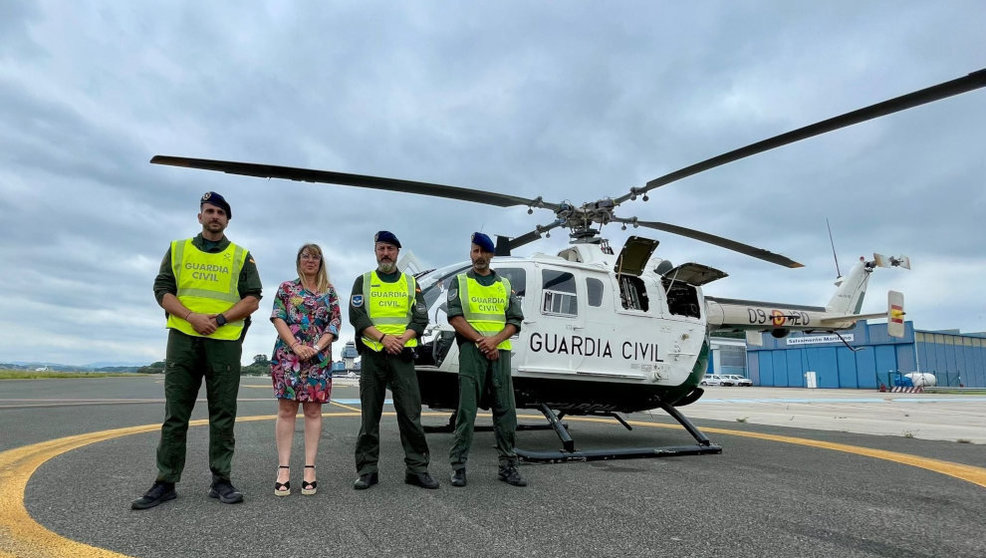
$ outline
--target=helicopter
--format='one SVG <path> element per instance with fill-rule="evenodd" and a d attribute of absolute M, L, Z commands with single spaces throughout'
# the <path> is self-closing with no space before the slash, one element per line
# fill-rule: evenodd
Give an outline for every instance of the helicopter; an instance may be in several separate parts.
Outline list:
<path fill-rule="evenodd" d="M 799 262 L 764 249 L 683 226 L 616 215 L 617 207 L 639 198 L 647 202 L 652 190 L 701 172 L 798 141 L 986 86 L 986 68 L 965 76 L 828 119 L 736 149 L 658 177 L 615 198 L 607 197 L 579 205 L 426 182 L 264 164 L 156 155 L 151 163 L 266 178 L 277 178 L 441 197 L 502 207 L 527 206 L 529 214 L 547 209 L 555 218 L 518 237 L 497 236 L 493 268 L 508 279 L 523 307 L 525 321 L 513 341 L 512 372 L 517 407 L 540 410 L 563 444 L 558 451 L 516 450 L 521 459 L 546 462 L 721 453 L 722 449 L 698 429 L 678 409 L 702 398 L 712 333 L 743 333 L 750 344 L 760 344 L 764 333 L 782 338 L 793 331 L 835 333 L 853 327 L 859 319 L 887 317 L 889 335 L 903 336 L 904 295 L 890 290 L 886 314 L 859 314 L 871 273 L 879 267 L 911 267 L 906 256 L 861 258 L 850 272 L 836 280 L 837 289 L 825 307 L 819 307 L 704 296 L 703 286 L 726 277 L 727 273 L 693 261 L 676 266 L 654 254 L 660 241 L 631 235 L 617 254 L 601 234 L 602 226 L 643 227 L 692 238 L 788 268 L 803 267 Z M 445 295 L 456 275 L 470 268 L 470 262 L 461 262 L 416 274 L 431 320 L 416 351 L 416 368 L 423 403 L 435 409 L 455 409 L 458 399 L 458 360 L 454 332 L 445 315 Z M 562 420 L 566 415 L 611 417 L 630 429 L 622 414 L 660 408 L 686 429 L 695 444 L 637 448 L 577 449 Z M 555 255 L 538 253 L 525 257 L 513 256 L 511 252 L 559 228 L 567 229 L 572 244 Z M 454 415 L 442 429 L 450 429 Z"/>

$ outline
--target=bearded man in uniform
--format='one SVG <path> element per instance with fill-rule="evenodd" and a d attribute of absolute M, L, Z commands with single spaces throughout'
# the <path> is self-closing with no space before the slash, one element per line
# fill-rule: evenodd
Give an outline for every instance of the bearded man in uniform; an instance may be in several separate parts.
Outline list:
<path fill-rule="evenodd" d="M 378 464 L 380 445 L 379 425 L 387 387 L 391 389 L 405 458 L 405 483 L 428 489 L 438 489 L 440 484 L 428 474 L 429 452 L 421 420 L 421 399 L 412 350 L 429 321 L 422 294 L 413 276 L 399 271 L 397 264 L 401 243 L 391 231 L 379 231 L 374 237 L 374 251 L 378 267 L 356 278 L 351 293 L 349 319 L 355 330 L 357 349 L 362 357 L 360 377 L 361 425 L 355 450 L 355 459 L 358 477 L 353 489 L 365 490 L 379 482 Z"/>

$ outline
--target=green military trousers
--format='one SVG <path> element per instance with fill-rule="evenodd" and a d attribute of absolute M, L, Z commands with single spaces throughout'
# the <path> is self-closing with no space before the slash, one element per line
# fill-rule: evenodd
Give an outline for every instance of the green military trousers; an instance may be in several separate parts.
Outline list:
<path fill-rule="evenodd" d="M 165 418 L 157 451 L 158 481 L 179 482 L 185 464 L 188 423 L 203 379 L 205 379 L 209 418 L 209 464 L 215 480 L 229 480 L 234 449 L 234 428 L 237 406 L 236 400 L 240 378 L 241 340 L 230 341 L 191 336 L 172 329 L 169 333 L 167 346 L 165 380 Z"/>
<path fill-rule="evenodd" d="M 360 379 L 361 423 L 355 450 L 356 474 L 361 475 L 378 472 L 379 451 L 380 445 L 379 425 L 388 385 L 392 393 L 405 459 L 406 473 L 427 473 L 429 462 L 429 452 L 424 431 L 421 424 L 421 397 L 413 360 L 404 361 L 383 351 L 377 352 L 367 349 L 362 353 Z"/>
<path fill-rule="evenodd" d="M 500 350 L 498 360 L 492 361 L 483 356 L 473 343 L 464 343 L 459 346 L 459 402 L 457 411 L 453 445 L 450 451 L 450 462 L 453 469 L 465 468 L 472 443 L 478 404 L 486 390 L 490 391 L 495 440 L 500 466 L 516 465 L 515 440 L 517 420 L 510 364 L 511 350 Z"/>

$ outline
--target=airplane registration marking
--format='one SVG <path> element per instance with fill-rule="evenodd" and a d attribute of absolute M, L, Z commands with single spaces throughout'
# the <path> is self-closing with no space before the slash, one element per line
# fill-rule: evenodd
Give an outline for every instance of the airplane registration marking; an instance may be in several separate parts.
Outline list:
<path fill-rule="evenodd" d="M 4 546 L 0 550 L 0 557 L 34 557 L 91 556 L 105 558 L 133 558 L 128 555 L 74 541 L 49 530 L 34 520 L 24 507 L 24 495 L 28 481 L 38 468 L 52 458 L 77 448 L 130 435 L 156 432 L 161 426 L 156 423 L 76 435 L 38 443 L 0 452 L 0 541 Z M 986 468 L 927 458 L 896 452 L 801 438 L 717 428 L 702 428 L 702 432 L 751 438 L 844 452 L 913 466 L 953 477 L 986 488 Z M 642 427 L 680 429 L 679 425 L 631 420 L 628 424 Z M 607 418 L 567 416 L 565 420 L 611 424 L 612 419 Z M 359 417 L 360 413 L 352 407 L 344 406 L 346 412 L 323 413 L 324 417 Z M 253 422 L 275 420 L 270 414 L 237 418 L 237 422 Z M 191 427 L 208 426 L 207 418 L 189 421 Z M 522 414 L 519 419 L 544 420 L 542 415 Z M 447 413 L 423 412 L 422 416 L 447 418 Z M 385 416 L 397 416 L 392 412 L 384 412 Z M 487 418 L 491 413 L 480 413 Z"/>
<path fill-rule="evenodd" d="M 764 325 L 768 323 L 775 327 L 779 327 L 788 323 L 792 326 L 806 326 L 811 324 L 811 316 L 806 311 L 787 311 L 776 309 L 772 309 L 769 314 L 762 308 L 747 307 L 747 316 L 749 324 Z"/>

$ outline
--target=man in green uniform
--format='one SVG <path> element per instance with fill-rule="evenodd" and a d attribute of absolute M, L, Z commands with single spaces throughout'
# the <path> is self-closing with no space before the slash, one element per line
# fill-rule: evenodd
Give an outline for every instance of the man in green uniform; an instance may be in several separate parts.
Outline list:
<path fill-rule="evenodd" d="M 430 489 L 439 488 L 439 484 L 428 474 L 429 454 L 425 434 L 420 422 L 421 398 L 411 348 L 417 346 L 417 340 L 428 323 L 427 311 L 422 294 L 413 276 L 398 271 L 396 264 L 401 244 L 395 235 L 388 231 L 379 231 L 374 238 L 374 247 L 378 268 L 355 279 L 349 309 L 349 319 L 357 335 L 356 344 L 361 357 L 360 389 L 361 411 L 361 425 L 355 450 L 355 459 L 358 476 L 353 489 L 366 489 L 378 483 L 379 425 L 388 384 L 391 390 L 405 456 L 405 483 Z"/>
<path fill-rule="evenodd" d="M 206 384 L 209 415 L 209 458 L 212 480 L 209 495 L 224 503 L 240 503 L 244 497 L 230 482 L 231 463 L 234 451 L 234 427 L 241 361 L 242 340 L 249 323 L 249 316 L 258 308 L 262 287 L 256 264 L 247 250 L 230 242 L 223 234 L 232 215 L 230 206 L 222 196 L 214 192 L 208 192 L 201 198 L 198 219 L 203 231 L 194 238 L 174 241 L 165 255 L 154 283 L 154 292 L 159 304 L 166 311 L 168 334 L 165 383 L 166 408 L 157 455 L 158 474 L 153 486 L 140 498 L 132 502 L 132 509 L 147 509 L 176 497 L 175 483 L 179 482 L 185 463 L 188 422 L 203 378 Z"/>
<path fill-rule="evenodd" d="M 512 290 L 508 279 L 499 275 L 489 267 L 494 251 L 494 244 L 486 234 L 473 233 L 470 257 L 473 264 L 471 270 L 458 275 L 448 291 L 447 306 L 448 320 L 455 330 L 459 351 L 459 397 L 453 445 L 450 451 L 450 460 L 453 471 L 450 481 L 454 487 L 466 486 L 466 463 L 472 442 L 477 407 L 484 394 L 490 394 L 496 446 L 499 462 L 498 479 L 515 486 L 528 485 L 517 469 L 517 456 L 515 452 L 516 410 L 510 365 L 511 347 L 510 338 L 520 331 L 523 314 L 521 305 Z"/>

